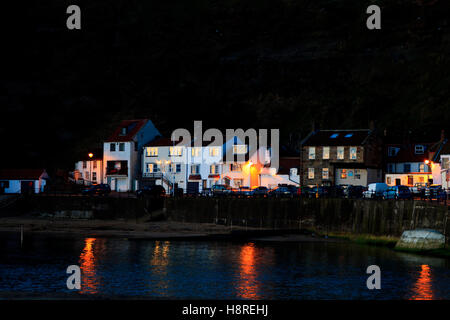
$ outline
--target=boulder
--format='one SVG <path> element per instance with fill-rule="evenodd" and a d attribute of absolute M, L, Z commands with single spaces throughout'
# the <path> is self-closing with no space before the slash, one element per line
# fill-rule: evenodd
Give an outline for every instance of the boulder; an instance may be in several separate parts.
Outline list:
<path fill-rule="evenodd" d="M 430 250 L 444 248 L 445 246 L 445 236 L 441 233 L 435 230 L 429 229 L 417 229 L 415 230 L 408 230 L 404 231 L 400 239 L 397 243 L 395 248 L 400 249 L 425 250 Z"/>

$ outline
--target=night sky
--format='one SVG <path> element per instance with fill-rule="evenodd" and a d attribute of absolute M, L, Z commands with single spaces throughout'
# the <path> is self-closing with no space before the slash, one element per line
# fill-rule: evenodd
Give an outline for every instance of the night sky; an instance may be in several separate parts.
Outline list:
<path fill-rule="evenodd" d="M 2 63 L 0 89 L 2 152 L 0 167 L 38 167 L 72 169 L 74 161 L 90 150 L 97 148 L 122 119 L 150 118 L 161 132 L 167 135 L 177 127 L 192 128 L 194 120 L 203 120 L 205 128 L 280 128 L 284 147 L 295 150 L 299 140 L 310 131 L 312 122 L 325 129 L 344 129 L 367 128 L 372 120 L 378 128 L 403 136 L 413 134 L 420 136 L 425 140 L 438 140 L 442 129 L 449 132 L 450 42 L 450 4 L 448 0 L 413 0 L 365 1 L 343 0 L 285 1 L 254 0 L 246 1 L 179 0 L 173 1 L 75 1 L 51 0 L 19 2 L 2 6 Z M 366 27 L 366 9 L 369 4 L 378 4 L 382 10 L 382 29 L 370 31 Z M 66 26 L 66 9 L 71 3 L 81 6 L 81 30 L 68 30 Z"/>

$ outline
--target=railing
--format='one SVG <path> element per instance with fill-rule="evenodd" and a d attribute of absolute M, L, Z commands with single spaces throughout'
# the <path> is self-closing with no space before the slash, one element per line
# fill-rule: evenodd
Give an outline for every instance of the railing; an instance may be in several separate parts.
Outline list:
<path fill-rule="evenodd" d="M 147 172 L 142 174 L 142 177 L 147 178 L 152 178 L 161 179 L 163 176 L 162 172 Z"/>
<path fill-rule="evenodd" d="M 121 175 L 128 176 L 128 168 L 126 167 L 119 169 L 111 168 L 107 168 L 106 171 L 106 175 Z"/>

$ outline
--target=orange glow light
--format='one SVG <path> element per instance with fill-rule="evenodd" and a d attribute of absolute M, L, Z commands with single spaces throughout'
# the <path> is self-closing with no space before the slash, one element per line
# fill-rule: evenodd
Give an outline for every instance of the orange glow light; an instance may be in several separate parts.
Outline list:
<path fill-rule="evenodd" d="M 93 246 L 96 240 L 95 238 L 86 238 L 85 241 L 85 246 L 80 256 L 80 268 L 82 272 L 82 285 L 80 293 L 84 293 L 93 294 L 97 293 L 97 280 L 95 270 L 95 258 L 93 250 Z"/>
<path fill-rule="evenodd" d="M 416 282 L 413 289 L 414 293 L 414 294 L 411 298 L 411 300 L 432 300 L 433 298 L 432 286 L 431 281 L 431 271 L 429 266 L 427 265 L 422 265 L 419 277 Z"/>
<path fill-rule="evenodd" d="M 258 295 L 257 292 L 258 288 L 258 284 L 256 279 L 255 268 L 255 259 L 256 249 L 253 243 L 243 246 L 240 255 L 240 276 L 241 280 L 238 287 L 237 286 L 239 296 L 245 299 L 258 299 Z"/>

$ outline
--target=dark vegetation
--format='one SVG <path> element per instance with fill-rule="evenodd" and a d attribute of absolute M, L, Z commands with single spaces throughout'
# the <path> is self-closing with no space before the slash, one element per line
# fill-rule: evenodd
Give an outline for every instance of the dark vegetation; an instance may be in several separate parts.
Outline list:
<path fill-rule="evenodd" d="M 414 134 L 423 135 L 423 140 L 438 140 L 441 129 L 449 128 L 450 45 L 450 2 L 446 0 L 386 0 L 382 1 L 328 0 L 184 0 L 162 1 L 146 0 L 50 1 L 15 2 L 2 9 L 2 50 L 4 54 L 0 90 L 2 149 L 9 155 L 1 158 L 1 166 L 72 168 L 74 160 L 98 145 L 121 119 L 149 117 L 165 135 L 176 127 L 192 128 L 193 120 L 204 120 L 204 127 L 231 128 L 281 128 L 283 145 L 292 147 L 310 131 L 312 120 L 324 128 L 367 128 L 372 119 L 380 129 L 405 135 Z M 66 7 L 71 4 L 79 4 L 82 10 L 82 31 L 69 31 L 66 27 Z M 366 9 L 369 4 L 378 4 L 382 9 L 382 30 L 370 31 L 366 28 Z"/>

